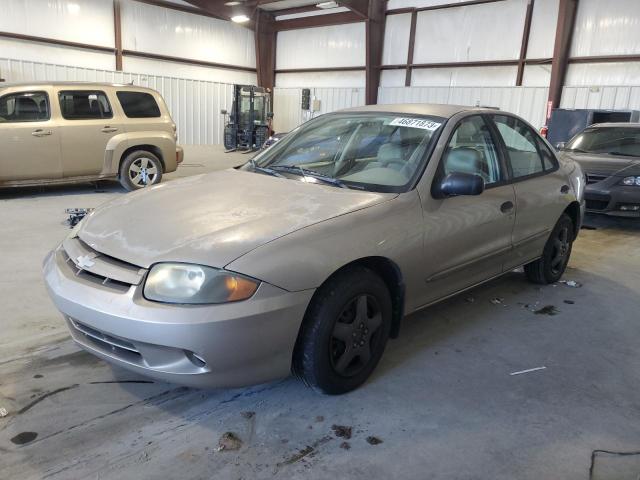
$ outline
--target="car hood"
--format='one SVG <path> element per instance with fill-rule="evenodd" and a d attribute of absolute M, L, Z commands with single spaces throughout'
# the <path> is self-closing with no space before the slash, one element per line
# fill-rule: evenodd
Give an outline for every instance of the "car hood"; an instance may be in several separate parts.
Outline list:
<path fill-rule="evenodd" d="M 197 263 L 220 268 L 253 249 L 304 227 L 389 200 L 398 195 L 357 191 L 231 169 L 172 181 L 141 191 L 125 195 L 103 205 L 87 216 L 78 233 L 79 238 L 99 252 L 144 268 L 161 261 Z"/>
<path fill-rule="evenodd" d="M 561 152 L 563 157 L 570 158 L 578 162 L 586 173 L 601 175 L 616 176 L 640 175 L 640 160 L 636 157 L 629 157 L 619 156 L 575 153 L 565 152 Z"/>

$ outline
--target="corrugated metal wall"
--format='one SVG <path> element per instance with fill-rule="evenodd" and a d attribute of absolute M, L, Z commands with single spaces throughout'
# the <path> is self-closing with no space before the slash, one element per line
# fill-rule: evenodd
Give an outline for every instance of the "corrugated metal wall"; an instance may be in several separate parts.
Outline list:
<path fill-rule="evenodd" d="M 308 113 L 301 110 L 301 102 L 302 88 L 274 88 L 274 130 L 277 132 L 287 132 L 311 118 Z M 311 88 L 311 97 L 320 100 L 320 110 L 312 115 L 316 116 L 341 109 L 356 106 L 360 106 L 365 104 L 365 88 Z"/>
<path fill-rule="evenodd" d="M 478 105 L 495 107 L 518 114 L 527 120 L 538 129 L 545 124 L 545 107 L 548 96 L 548 88 L 540 87 L 380 87 L 378 99 L 380 104 L 401 103 L 429 103 L 463 105 Z"/>
<path fill-rule="evenodd" d="M 563 88 L 563 94 L 561 104 L 561 108 L 579 109 L 583 108 L 635 110 L 640 110 L 640 86 L 593 86 L 581 87 L 569 86 Z"/>
<path fill-rule="evenodd" d="M 117 83 L 130 83 L 155 89 L 161 93 L 178 128 L 179 142 L 183 144 L 223 144 L 223 118 L 220 114 L 220 109 L 230 109 L 232 97 L 232 85 L 223 83 L 123 72 L 111 71 L 0 58 L 0 75 L 9 82 L 36 81 L 87 81 Z"/>

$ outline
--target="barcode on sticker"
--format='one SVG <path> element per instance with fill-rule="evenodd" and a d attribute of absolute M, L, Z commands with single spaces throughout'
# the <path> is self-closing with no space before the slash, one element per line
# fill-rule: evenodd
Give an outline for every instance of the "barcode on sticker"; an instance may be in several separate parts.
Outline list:
<path fill-rule="evenodd" d="M 429 120 L 414 118 L 399 117 L 391 121 L 389 125 L 396 126 L 402 126 L 412 128 L 416 128 L 428 130 L 433 131 L 438 129 L 441 125 L 441 123 L 436 122 Z"/>

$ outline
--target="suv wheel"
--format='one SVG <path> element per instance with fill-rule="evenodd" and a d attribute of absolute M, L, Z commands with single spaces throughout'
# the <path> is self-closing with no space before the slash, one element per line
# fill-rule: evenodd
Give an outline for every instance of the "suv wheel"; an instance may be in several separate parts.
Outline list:
<path fill-rule="evenodd" d="M 524 266 L 526 277 L 532 282 L 540 284 L 548 284 L 556 282 L 561 278 L 564 273 L 570 258 L 574 236 L 574 227 L 573 222 L 567 214 L 563 214 L 558 221 L 553 230 L 544 248 L 542 258 Z"/>
<path fill-rule="evenodd" d="M 365 382 L 377 365 L 384 351 L 390 330 L 392 314 L 392 306 L 390 294 L 385 284 L 379 276 L 369 269 L 362 267 L 353 267 L 339 274 L 319 290 L 309 306 L 294 353 L 293 366 L 294 373 L 309 386 L 320 392 L 330 394 L 341 394 L 353 390 Z"/>
<path fill-rule="evenodd" d="M 150 152 L 142 150 L 132 152 L 126 156 L 120 167 L 119 177 L 121 185 L 128 191 L 138 190 L 158 183 L 161 181 L 163 171 L 161 163 L 157 156 Z"/>

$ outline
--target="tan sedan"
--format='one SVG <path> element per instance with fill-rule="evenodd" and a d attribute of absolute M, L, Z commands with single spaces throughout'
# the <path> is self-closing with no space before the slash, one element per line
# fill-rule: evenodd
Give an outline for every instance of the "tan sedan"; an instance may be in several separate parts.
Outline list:
<path fill-rule="evenodd" d="M 188 385 L 229 387 L 265 382 L 294 373 L 315 389 L 334 395 L 359 387 L 377 366 L 389 337 L 398 336 L 403 316 L 523 266 L 530 281 L 551 284 L 562 277 L 582 221 L 584 180 L 578 164 L 559 161 L 546 141 L 528 124 L 514 115 L 493 110 L 437 105 L 382 105 L 352 109 L 321 116 L 299 127 L 243 167 L 179 180 L 114 200 L 89 215 L 45 261 L 44 276 L 52 298 L 65 317 L 76 343 L 102 358 L 145 375 Z"/>

